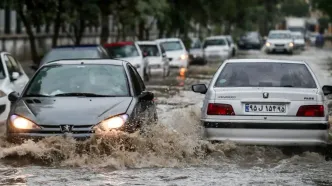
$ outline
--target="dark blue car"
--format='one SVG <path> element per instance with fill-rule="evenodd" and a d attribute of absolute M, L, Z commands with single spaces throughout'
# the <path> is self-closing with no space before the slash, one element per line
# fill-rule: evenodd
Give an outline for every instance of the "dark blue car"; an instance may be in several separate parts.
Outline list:
<path fill-rule="evenodd" d="M 42 59 L 39 65 L 40 66 L 32 66 L 33 69 L 36 70 L 43 65 L 49 62 L 57 60 L 66 59 L 109 59 L 109 55 L 103 47 L 99 45 L 65 45 L 63 46 L 58 46 L 51 49 Z"/>

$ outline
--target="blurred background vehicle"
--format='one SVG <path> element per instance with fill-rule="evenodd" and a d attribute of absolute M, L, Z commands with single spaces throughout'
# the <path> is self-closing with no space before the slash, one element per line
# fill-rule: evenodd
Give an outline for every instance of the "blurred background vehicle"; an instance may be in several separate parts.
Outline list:
<path fill-rule="evenodd" d="M 227 39 L 229 45 L 230 45 L 231 51 L 231 55 L 233 58 L 236 54 L 238 49 L 235 43 L 234 42 L 234 41 L 231 35 L 226 35 L 226 39 Z"/>
<path fill-rule="evenodd" d="M 246 32 L 245 34 L 241 35 L 239 40 L 237 44 L 240 50 L 241 49 L 256 49 L 260 50 L 261 48 L 264 44 L 263 38 L 261 36 L 259 32 Z"/>
<path fill-rule="evenodd" d="M 294 48 L 296 49 L 305 50 L 306 43 L 305 41 L 304 34 L 303 36 L 302 32 L 292 32 L 292 36 L 294 40 Z"/>
<path fill-rule="evenodd" d="M 208 61 L 208 62 L 223 61 L 231 57 L 232 53 L 232 50 L 230 45 L 228 44 L 227 37 L 223 35 L 219 36 L 213 36 L 205 38 L 204 42 L 203 43 L 203 49 L 204 59 Z"/>
<path fill-rule="evenodd" d="M 51 49 L 42 59 L 38 66 L 36 65 L 32 65 L 31 68 L 35 70 L 36 70 L 41 66 L 47 63 L 55 60 L 66 59 L 80 59 L 78 58 L 87 59 L 97 59 L 95 58 L 105 59 L 109 58 L 109 56 L 104 48 L 100 45 L 61 45 Z"/>
<path fill-rule="evenodd" d="M 190 64 L 199 64 L 204 65 L 206 64 L 206 60 L 204 60 L 203 53 L 202 44 L 200 39 L 198 38 L 191 38 L 191 45 L 189 51 L 189 56 Z"/>
<path fill-rule="evenodd" d="M 167 58 L 169 59 L 169 64 L 171 68 L 187 68 L 189 64 L 189 58 L 188 53 L 184 44 L 181 39 L 177 38 L 164 38 L 162 39 L 157 39 L 156 42 L 160 43 L 161 46 L 165 49 Z"/>
<path fill-rule="evenodd" d="M 292 36 L 292 32 L 288 30 L 271 30 L 268 35 L 268 37 L 265 46 L 266 47 L 265 50 L 267 53 L 274 53 L 272 52 L 281 53 L 287 53 L 292 54 L 294 49 L 294 40 Z"/>
<path fill-rule="evenodd" d="M 149 74 L 148 70 L 149 65 L 147 60 L 145 59 L 144 58 L 143 54 L 136 42 L 126 41 L 122 42 L 120 42 L 110 43 L 104 44 L 104 47 L 108 53 L 110 57 L 110 58 L 124 60 L 130 62 L 137 70 L 141 76 L 144 81 L 149 81 Z"/>
<path fill-rule="evenodd" d="M 137 43 L 143 53 L 144 57 L 148 60 L 148 71 L 150 78 L 152 75 L 152 73 L 159 73 L 161 72 L 163 77 L 165 77 L 169 76 L 170 72 L 169 61 L 167 57 L 166 52 L 162 46 L 158 43 L 154 41 L 138 41 Z"/>
<path fill-rule="evenodd" d="M 312 32 L 314 33 L 310 33 L 309 36 L 310 45 L 313 46 L 315 46 L 316 40 L 316 39 L 319 34 L 318 32 Z"/>

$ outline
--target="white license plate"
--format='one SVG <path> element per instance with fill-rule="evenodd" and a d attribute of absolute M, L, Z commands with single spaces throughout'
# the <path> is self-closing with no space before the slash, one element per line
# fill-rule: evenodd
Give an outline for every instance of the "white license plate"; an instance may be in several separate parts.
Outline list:
<path fill-rule="evenodd" d="M 279 105 L 261 104 L 245 104 L 245 112 L 262 113 L 286 113 L 286 105 Z"/>

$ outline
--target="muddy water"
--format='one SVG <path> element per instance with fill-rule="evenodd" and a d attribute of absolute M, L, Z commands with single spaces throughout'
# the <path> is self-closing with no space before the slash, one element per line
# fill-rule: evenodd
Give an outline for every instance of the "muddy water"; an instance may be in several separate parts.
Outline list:
<path fill-rule="evenodd" d="M 201 101 L 203 96 L 189 91 L 191 83 L 209 83 L 209 78 L 198 79 L 200 75 L 199 70 L 193 68 L 187 79 L 175 78 L 168 78 L 168 83 L 157 86 L 166 80 L 155 78 L 147 87 L 157 93 L 158 112 L 160 120 L 159 125 L 154 126 L 144 136 L 137 134 L 114 133 L 106 134 L 100 139 L 93 139 L 83 142 L 77 142 L 68 139 L 54 138 L 45 139 L 36 143 L 29 141 L 21 145 L 11 145 L 0 139 L 0 185 L 111 185 L 212 185 L 321 185 L 332 185 L 332 162 L 326 162 L 323 156 L 316 153 L 308 152 L 291 156 L 283 154 L 280 149 L 269 147 L 250 147 L 238 146 L 232 143 L 218 144 L 211 144 L 201 139 L 201 129 L 199 123 Z M 268 56 L 258 51 L 250 51 L 246 58 L 275 58 L 301 60 L 308 61 L 314 70 L 320 73 L 322 83 L 329 82 L 329 74 L 325 65 L 330 54 L 326 51 L 318 51 L 310 50 L 305 52 L 291 56 L 284 55 Z M 205 70 L 209 67 L 204 67 L 205 71 L 201 75 L 205 77 L 210 75 L 214 68 Z"/>

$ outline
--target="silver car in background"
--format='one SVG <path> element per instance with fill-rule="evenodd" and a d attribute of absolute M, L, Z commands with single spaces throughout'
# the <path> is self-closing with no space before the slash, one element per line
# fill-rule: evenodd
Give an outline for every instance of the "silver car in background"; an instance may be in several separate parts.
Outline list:
<path fill-rule="evenodd" d="M 229 140 L 240 144 L 290 146 L 296 145 L 305 146 L 323 146 L 327 143 L 329 126 L 328 121 L 328 112 L 326 96 L 332 93 L 332 86 L 321 86 L 313 72 L 305 62 L 263 59 L 236 59 L 232 60 L 226 60 L 219 68 L 212 80 L 208 88 L 203 84 L 192 85 L 193 91 L 199 93 L 206 94 L 204 101 L 202 110 L 201 121 L 204 126 L 207 139 L 213 141 L 224 141 Z"/>

